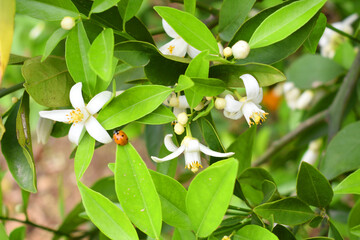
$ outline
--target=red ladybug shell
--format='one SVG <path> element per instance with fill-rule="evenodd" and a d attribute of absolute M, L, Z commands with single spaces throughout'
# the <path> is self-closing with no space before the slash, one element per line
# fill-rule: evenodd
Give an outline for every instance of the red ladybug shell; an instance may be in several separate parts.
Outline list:
<path fill-rule="evenodd" d="M 115 130 L 113 136 L 113 138 L 116 144 L 121 145 L 122 145 L 122 146 L 127 144 L 128 142 L 128 138 L 124 131 L 120 130 Z"/>

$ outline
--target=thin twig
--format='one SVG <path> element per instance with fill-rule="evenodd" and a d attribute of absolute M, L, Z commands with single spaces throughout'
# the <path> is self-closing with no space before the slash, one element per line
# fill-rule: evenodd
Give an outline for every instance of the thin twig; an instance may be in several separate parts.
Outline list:
<path fill-rule="evenodd" d="M 340 30 L 334 27 L 330 24 L 325 25 L 328 26 L 326 27 L 340 34 L 341 35 L 342 35 L 358 43 L 360 43 L 360 40 L 347 33 Z"/>
<path fill-rule="evenodd" d="M 0 98 L 6 95 L 18 90 L 25 87 L 23 86 L 24 82 L 21 83 L 20 83 L 11 87 L 7 88 L 0 89 Z"/>
<path fill-rule="evenodd" d="M 313 126 L 319 123 L 324 121 L 326 116 L 327 116 L 329 110 L 327 109 L 323 111 L 318 113 L 312 117 L 308 119 L 302 123 L 294 130 L 289 133 L 280 139 L 274 142 L 273 143 L 267 150 L 264 154 L 255 161 L 253 165 L 258 166 L 266 162 L 274 155 L 285 146 L 295 139 L 299 134 L 307 130 Z"/>

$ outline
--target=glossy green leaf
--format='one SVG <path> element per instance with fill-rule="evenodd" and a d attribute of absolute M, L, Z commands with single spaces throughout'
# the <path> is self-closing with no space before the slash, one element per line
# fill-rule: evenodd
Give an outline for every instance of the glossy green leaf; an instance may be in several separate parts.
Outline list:
<path fill-rule="evenodd" d="M 165 175 L 169 176 L 173 178 L 175 177 L 178 163 L 178 158 L 174 158 L 174 159 L 156 164 L 156 171 Z M 164 144 L 162 144 L 159 151 L 157 152 L 160 152 L 156 155 L 160 158 L 162 158 L 170 154 L 171 154 L 171 152 L 167 150 Z M 152 142 L 154 138 L 154 136 L 149 135 L 148 138 L 151 138 Z M 163 138 L 158 142 L 163 142 Z M 160 135 L 161 137 L 164 135 Z M 153 156 L 155 155 L 150 155 Z"/>
<path fill-rule="evenodd" d="M 59 28 L 53 33 L 47 41 L 46 44 L 43 55 L 41 59 L 41 63 L 42 62 L 48 57 L 58 44 L 58 43 L 66 37 L 69 31 Z"/>
<path fill-rule="evenodd" d="M 74 17 L 78 17 L 79 13 L 77 9 L 74 5 L 71 0 L 16 0 L 16 9 L 17 13 L 26 15 L 30 16 L 34 18 L 50 21 L 62 20 L 66 16 Z"/>
<path fill-rule="evenodd" d="M 345 69 L 340 65 L 328 58 L 323 57 L 319 55 L 303 55 L 292 63 L 292 65 L 287 69 L 286 74 L 288 81 L 294 82 L 295 86 L 301 89 L 309 89 L 328 82 L 335 79 L 335 78 L 344 73 Z"/>
<path fill-rule="evenodd" d="M 88 54 L 90 47 L 90 43 L 88 39 L 87 35 L 82 22 L 79 22 L 71 31 L 68 36 L 66 41 L 65 52 L 66 63 L 70 74 L 76 83 L 81 82 L 83 83 L 83 89 L 88 95 L 92 97 L 96 94 L 95 85 L 96 87 L 96 74 L 92 70 L 90 66 Z"/>
<path fill-rule="evenodd" d="M 25 147 L 21 146 L 17 138 L 16 132 L 20 129 L 17 129 L 17 118 L 18 112 L 20 113 L 20 121 L 24 120 L 29 117 L 24 114 L 22 115 L 22 111 L 20 107 L 20 100 L 12 109 L 9 115 L 5 124 L 6 131 L 1 142 L 1 146 L 2 152 L 7 162 L 8 167 L 11 173 L 15 180 L 21 188 L 27 191 L 35 193 L 37 191 L 36 186 L 36 175 L 34 162 L 32 154 L 32 150 Z M 25 128 L 28 128 L 28 123 L 24 122 Z"/>
<path fill-rule="evenodd" d="M 196 5 L 196 0 L 184 0 L 184 7 L 185 11 L 191 14 L 195 15 Z"/>
<path fill-rule="evenodd" d="M 179 182 L 168 176 L 150 170 L 150 173 L 153 180 L 161 201 L 163 221 L 172 226 L 183 229 L 191 229 L 191 225 L 190 220 L 187 214 L 185 201 L 187 192 L 183 186 Z"/>
<path fill-rule="evenodd" d="M 332 179 L 341 174 L 353 170 L 360 168 L 359 156 L 360 158 L 360 148 L 358 147 L 360 144 L 359 133 L 360 135 L 360 121 L 347 125 L 347 126 L 339 132 L 335 136 L 329 144 L 326 151 L 325 158 L 321 161 L 320 170 L 328 179 Z"/>
<path fill-rule="evenodd" d="M 222 4 L 221 9 L 219 15 L 219 31 L 221 39 L 225 41 L 230 41 L 232 37 L 247 17 L 255 2 L 255 0 L 242 1 L 234 0 L 224 0 Z"/>
<path fill-rule="evenodd" d="M 116 5 L 120 0 L 94 0 L 94 1 L 91 8 L 91 13 L 99 13 L 104 11 Z"/>
<path fill-rule="evenodd" d="M 133 87 L 127 90 L 112 100 L 99 114 L 97 119 L 100 123 L 105 129 L 112 129 L 133 121 L 138 119 L 150 113 L 159 107 L 168 96 L 171 93 L 172 89 L 167 87 L 161 86 L 152 85 L 150 86 L 139 86 Z"/>
<path fill-rule="evenodd" d="M 209 51 L 204 51 L 200 53 L 193 59 L 192 59 L 185 73 L 186 76 L 192 78 L 207 78 L 209 73 L 209 61 L 206 57 L 209 55 Z"/>
<path fill-rule="evenodd" d="M 74 83 L 69 74 L 65 63 L 64 59 L 57 57 L 53 56 L 49 56 L 44 62 L 41 62 L 41 56 L 39 56 L 25 61 L 22 67 L 22 74 L 25 80 L 25 85 L 26 90 L 35 101 L 40 104 L 44 106 L 51 107 L 62 107 L 70 105 L 69 94 L 70 90 Z"/>
<path fill-rule="evenodd" d="M 273 228 L 272 232 L 280 239 L 292 240 L 296 240 L 295 236 L 292 233 L 288 228 L 282 225 L 278 224 Z"/>
<path fill-rule="evenodd" d="M 194 82 L 192 81 L 190 77 L 184 75 L 180 75 L 179 78 L 178 83 L 175 88 L 174 90 L 175 92 L 179 92 L 185 90 L 194 86 Z"/>
<path fill-rule="evenodd" d="M 359 169 L 354 172 L 341 181 L 339 185 L 337 185 L 334 189 L 334 193 L 337 194 L 360 194 L 360 169 Z"/>
<path fill-rule="evenodd" d="M 358 225 L 350 229 L 351 234 L 356 235 L 354 236 L 360 237 L 360 225 Z"/>
<path fill-rule="evenodd" d="M 133 146 L 129 143 L 123 146 L 118 145 L 116 154 L 115 177 L 115 186 L 117 195 L 122 207 L 129 218 L 139 229 L 148 235 L 153 238 L 160 238 L 162 214 L 160 200 L 155 187 L 148 170 L 145 164 Z"/>
<path fill-rule="evenodd" d="M 253 126 L 237 137 L 235 141 L 228 147 L 227 151 L 229 152 L 233 152 L 236 154 L 232 156 L 237 159 L 239 162 L 238 172 L 238 176 L 246 169 L 251 167 L 252 152 L 254 140 L 254 138 L 256 134 L 256 126 Z"/>
<path fill-rule="evenodd" d="M 1 222 L 0 225 L 0 239 L 7 240 L 9 240 L 9 237 L 7 235 L 6 230 L 3 224 Z"/>
<path fill-rule="evenodd" d="M 113 203 L 108 199 L 99 193 L 87 187 L 82 183 L 78 181 L 78 185 L 81 195 L 83 204 L 85 208 L 87 214 L 91 220 L 104 234 L 112 239 L 130 239 L 138 239 L 137 234 L 132 224 L 125 214 Z"/>
<path fill-rule="evenodd" d="M 195 48 L 200 51 L 209 50 L 211 54 L 219 55 L 219 49 L 216 40 L 207 26 L 198 19 L 192 15 L 192 14 L 168 7 L 154 7 L 155 11 L 164 19 L 165 19 L 170 26 L 189 44 Z"/>
<path fill-rule="evenodd" d="M 327 21 L 327 20 L 326 16 L 322 13 L 321 12 L 314 27 L 311 33 L 306 41 L 305 40 L 304 46 L 310 53 L 315 54 L 320 39 L 323 34 L 326 27 Z"/>
<path fill-rule="evenodd" d="M 95 139 L 93 138 L 86 132 L 84 136 L 82 138 L 77 148 L 76 153 L 74 160 L 74 167 L 75 175 L 77 180 L 80 180 L 88 167 L 89 166 L 94 153 L 95 147 Z"/>
<path fill-rule="evenodd" d="M 222 80 L 218 79 L 210 78 L 192 78 L 193 83 L 194 81 L 194 86 L 185 90 L 185 94 L 187 101 L 189 104 L 191 108 L 195 108 L 201 101 L 205 96 L 215 96 L 221 93 L 225 90 L 225 84 Z"/>
<path fill-rule="evenodd" d="M 280 200 L 260 205 L 254 208 L 254 212 L 262 217 L 266 219 L 270 218 L 272 214 L 275 222 L 281 224 L 291 225 L 295 225 L 303 223 L 308 221 L 314 217 L 315 213 L 311 210 L 309 206 L 300 200 L 296 198 L 288 197 L 290 198 L 284 198 Z"/>
<path fill-rule="evenodd" d="M 241 64 L 254 62 L 268 64 L 272 64 L 281 60 L 289 56 L 295 52 L 303 44 L 310 34 L 312 29 L 316 22 L 318 15 L 315 15 L 309 22 L 286 38 L 280 41 L 265 47 L 257 48 L 251 50 L 247 58 L 239 60 L 236 60 L 236 63 Z M 240 28 L 229 43 L 229 47 L 233 45 L 240 40 L 249 41 L 251 36 L 264 19 L 281 7 L 289 4 L 292 1 L 286 1 L 286 2 L 264 10 L 255 16 L 247 20 Z"/>
<path fill-rule="evenodd" d="M 336 240 L 343 240 L 343 238 L 334 224 L 332 220 L 333 219 L 329 219 L 329 231 L 328 236 L 331 237 L 332 237 Z"/>
<path fill-rule="evenodd" d="M 160 105 L 157 109 L 152 112 L 144 117 L 141 118 L 137 120 L 136 121 L 143 124 L 147 124 L 156 125 L 169 123 L 175 120 L 176 120 L 176 118 L 170 109 L 164 106 L 165 105 Z"/>
<path fill-rule="evenodd" d="M 350 230 L 355 227 L 359 225 L 360 225 L 360 217 L 359 219 L 360 213 L 360 201 L 358 200 L 353 207 L 352 207 L 348 217 L 347 225 L 349 230 Z M 354 236 L 350 231 L 350 235 L 351 239 L 355 239 L 357 240 L 359 238 L 354 238 Z"/>
<path fill-rule="evenodd" d="M 114 38 L 113 30 L 111 28 L 107 28 L 101 32 L 93 42 L 88 52 L 89 60 L 90 65 L 93 71 L 101 77 L 105 82 L 110 82 L 113 72 L 113 66 Z"/>
<path fill-rule="evenodd" d="M 17 228 L 16 228 L 11 232 L 9 236 L 9 240 L 24 240 L 26 235 L 26 228 L 25 226 L 21 226 Z M 2 240 L 3 238 L 1 237 L 1 233 L 0 236 Z"/>
<path fill-rule="evenodd" d="M 126 22 L 136 15 L 136 14 L 139 10 L 142 4 L 143 0 L 120 0 L 120 1 L 118 4 L 119 11 L 122 18 L 124 22 Z"/>
<path fill-rule="evenodd" d="M 317 207 L 321 208 L 325 207 L 329 205 L 331 201 L 333 196 L 333 192 L 329 182 L 327 180 L 319 171 L 307 162 L 301 162 L 300 169 L 297 178 L 297 186 L 296 184 L 297 191 L 297 195 L 300 199 L 309 204 Z"/>
<path fill-rule="evenodd" d="M 188 230 L 181 229 L 176 228 L 174 231 L 172 240 L 196 240 L 196 238 L 193 232 Z"/>
<path fill-rule="evenodd" d="M 257 240 L 261 239 L 272 240 L 278 240 L 279 238 L 274 234 L 265 228 L 255 225 L 246 225 L 236 232 L 234 236 L 234 240 Z"/>
<path fill-rule="evenodd" d="M 279 41 L 285 38 L 305 24 L 312 18 L 321 7 L 325 4 L 326 0 L 300 0 L 292 3 L 278 10 L 265 19 L 259 26 L 254 33 L 249 41 L 250 47 L 255 48 L 263 47 Z"/>
<path fill-rule="evenodd" d="M 192 120 L 193 121 L 195 121 L 201 117 L 205 117 L 205 116 L 209 115 L 214 106 L 214 99 L 211 99 L 210 103 L 206 106 L 205 110 L 203 110 L 196 115 Z"/>
<path fill-rule="evenodd" d="M 251 63 L 239 65 L 235 64 L 224 64 L 212 66 L 210 69 L 209 77 L 218 78 L 224 81 L 228 87 L 244 87 L 243 82 L 240 78 L 241 75 L 246 74 L 251 74 L 256 78 L 259 83 L 260 87 L 270 86 L 278 82 L 286 80 L 286 78 L 283 73 L 271 66 L 263 64 Z"/>
<path fill-rule="evenodd" d="M 197 175 L 190 184 L 186 198 L 186 205 L 188 214 L 197 237 L 207 237 L 219 226 L 225 213 L 230 201 L 234 187 L 237 171 L 237 161 L 232 158 L 231 159 L 220 161 L 212 165 Z"/>

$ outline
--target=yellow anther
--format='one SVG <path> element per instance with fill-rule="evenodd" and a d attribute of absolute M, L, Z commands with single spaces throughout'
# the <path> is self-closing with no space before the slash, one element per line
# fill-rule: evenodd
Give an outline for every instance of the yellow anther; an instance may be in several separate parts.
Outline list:
<path fill-rule="evenodd" d="M 185 168 L 191 169 L 190 170 L 194 173 L 195 173 L 200 169 L 198 168 L 203 168 L 201 164 L 197 162 L 193 163 L 191 163 L 185 166 Z"/>
<path fill-rule="evenodd" d="M 250 117 L 251 121 L 252 120 L 249 124 L 250 127 L 253 124 L 257 124 L 255 125 L 261 124 L 267 119 L 266 116 L 267 114 L 268 116 L 268 113 L 254 112 Z"/>
<path fill-rule="evenodd" d="M 174 50 L 175 46 L 170 45 L 168 48 L 168 49 L 170 53 L 171 55 L 173 51 Z"/>
<path fill-rule="evenodd" d="M 70 123 L 78 123 L 82 121 L 84 117 L 84 116 L 80 109 L 79 108 L 75 108 L 77 109 L 71 111 L 70 114 L 65 115 L 67 116 L 69 120 L 67 121 Z"/>

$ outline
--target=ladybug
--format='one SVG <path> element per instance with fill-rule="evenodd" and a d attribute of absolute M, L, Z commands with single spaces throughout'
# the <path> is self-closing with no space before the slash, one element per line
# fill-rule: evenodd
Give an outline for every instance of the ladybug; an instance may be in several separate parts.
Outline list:
<path fill-rule="evenodd" d="M 125 145 L 128 143 L 128 138 L 124 131 L 120 130 L 115 130 L 113 136 L 113 138 L 116 144 L 124 146 Z"/>

